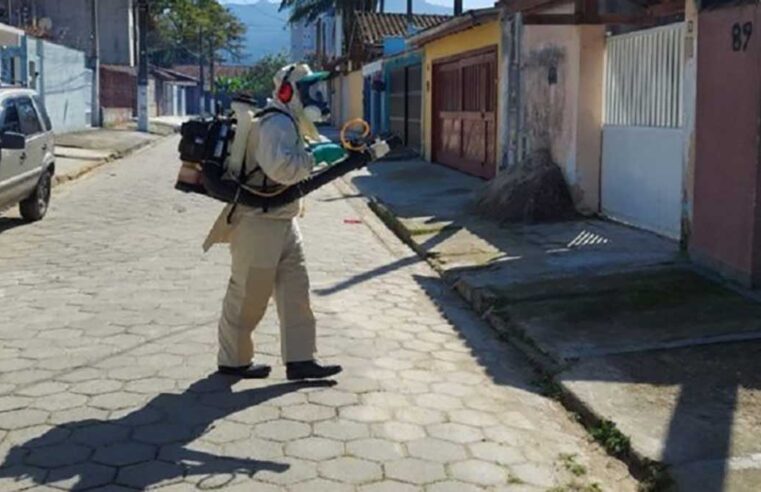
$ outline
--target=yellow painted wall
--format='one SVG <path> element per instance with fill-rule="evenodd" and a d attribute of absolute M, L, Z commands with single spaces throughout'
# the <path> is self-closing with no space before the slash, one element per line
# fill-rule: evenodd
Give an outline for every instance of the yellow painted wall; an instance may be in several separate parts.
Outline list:
<path fill-rule="evenodd" d="M 425 65 L 424 82 L 425 92 L 423 118 L 423 149 L 426 160 L 431 160 L 432 137 L 431 133 L 432 123 L 432 68 L 436 60 L 491 46 L 498 46 L 497 58 L 498 64 L 502 57 L 500 42 L 501 38 L 501 28 L 498 19 L 490 22 L 432 42 L 424 46 Z M 497 111 L 497 136 L 499 136 L 502 119 L 501 115 Z M 502 145 L 501 139 L 497 138 L 496 156 L 500 157 Z M 502 94 L 498 94 L 498 98 L 502 98 Z"/>
<path fill-rule="evenodd" d="M 332 97 L 331 100 L 331 123 L 335 126 L 339 128 L 347 121 L 357 118 L 363 118 L 363 84 L 364 82 L 361 69 L 331 79 L 330 84 Z"/>
<path fill-rule="evenodd" d="M 343 89 L 344 93 L 343 116 L 343 122 L 353 119 L 363 117 L 363 78 L 361 70 L 357 70 L 344 76 L 344 82 Z"/>

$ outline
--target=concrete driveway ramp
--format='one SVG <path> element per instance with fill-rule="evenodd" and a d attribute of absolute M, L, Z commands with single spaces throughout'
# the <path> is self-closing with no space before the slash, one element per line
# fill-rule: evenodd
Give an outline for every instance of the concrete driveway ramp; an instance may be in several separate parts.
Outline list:
<path fill-rule="evenodd" d="M 614 421 L 639 455 L 670 465 L 680 490 L 706 492 L 757 491 L 761 475 L 761 306 L 689 270 L 669 268 L 601 276 L 587 276 L 524 284 L 499 290 L 499 313 L 547 354 L 566 367 L 557 379 L 599 417 Z"/>
<path fill-rule="evenodd" d="M 761 483 L 761 372 L 758 365 L 761 360 L 761 340 L 667 350 L 584 359 L 559 376 L 561 381 L 599 415 L 615 421 L 619 429 L 630 438 L 633 449 L 642 455 L 668 465 L 680 491 L 721 492 L 757 492 Z"/>

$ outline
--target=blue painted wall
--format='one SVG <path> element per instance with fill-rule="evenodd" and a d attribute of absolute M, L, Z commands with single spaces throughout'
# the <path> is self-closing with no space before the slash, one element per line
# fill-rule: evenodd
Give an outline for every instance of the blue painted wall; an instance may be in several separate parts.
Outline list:
<path fill-rule="evenodd" d="M 28 73 L 33 67 L 38 74 L 27 73 L 27 79 L 30 86 L 40 92 L 56 133 L 63 133 L 83 130 L 89 126 L 92 94 L 92 71 L 86 67 L 86 58 L 83 52 L 45 41 L 32 38 L 27 39 L 27 59 L 25 64 Z"/>

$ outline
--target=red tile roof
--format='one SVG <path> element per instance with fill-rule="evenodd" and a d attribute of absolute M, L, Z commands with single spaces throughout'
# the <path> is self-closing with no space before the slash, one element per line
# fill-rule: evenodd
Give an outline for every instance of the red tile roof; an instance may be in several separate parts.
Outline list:
<path fill-rule="evenodd" d="M 406 37 L 408 33 L 407 14 L 401 14 L 389 13 L 357 12 L 357 22 L 359 30 L 359 38 L 363 43 L 373 45 L 382 43 L 385 37 Z M 438 25 L 452 18 L 451 16 L 441 15 L 412 15 L 412 24 L 419 30 L 424 30 Z"/>

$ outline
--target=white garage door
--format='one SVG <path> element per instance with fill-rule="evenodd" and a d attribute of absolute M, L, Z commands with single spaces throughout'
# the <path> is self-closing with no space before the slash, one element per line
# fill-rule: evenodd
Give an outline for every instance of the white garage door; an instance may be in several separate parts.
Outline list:
<path fill-rule="evenodd" d="M 684 27 L 682 23 L 610 37 L 607 46 L 605 123 L 603 128 L 602 203 L 603 212 L 612 218 L 677 239 L 681 234 L 683 174 L 682 89 L 682 63 Z"/>

